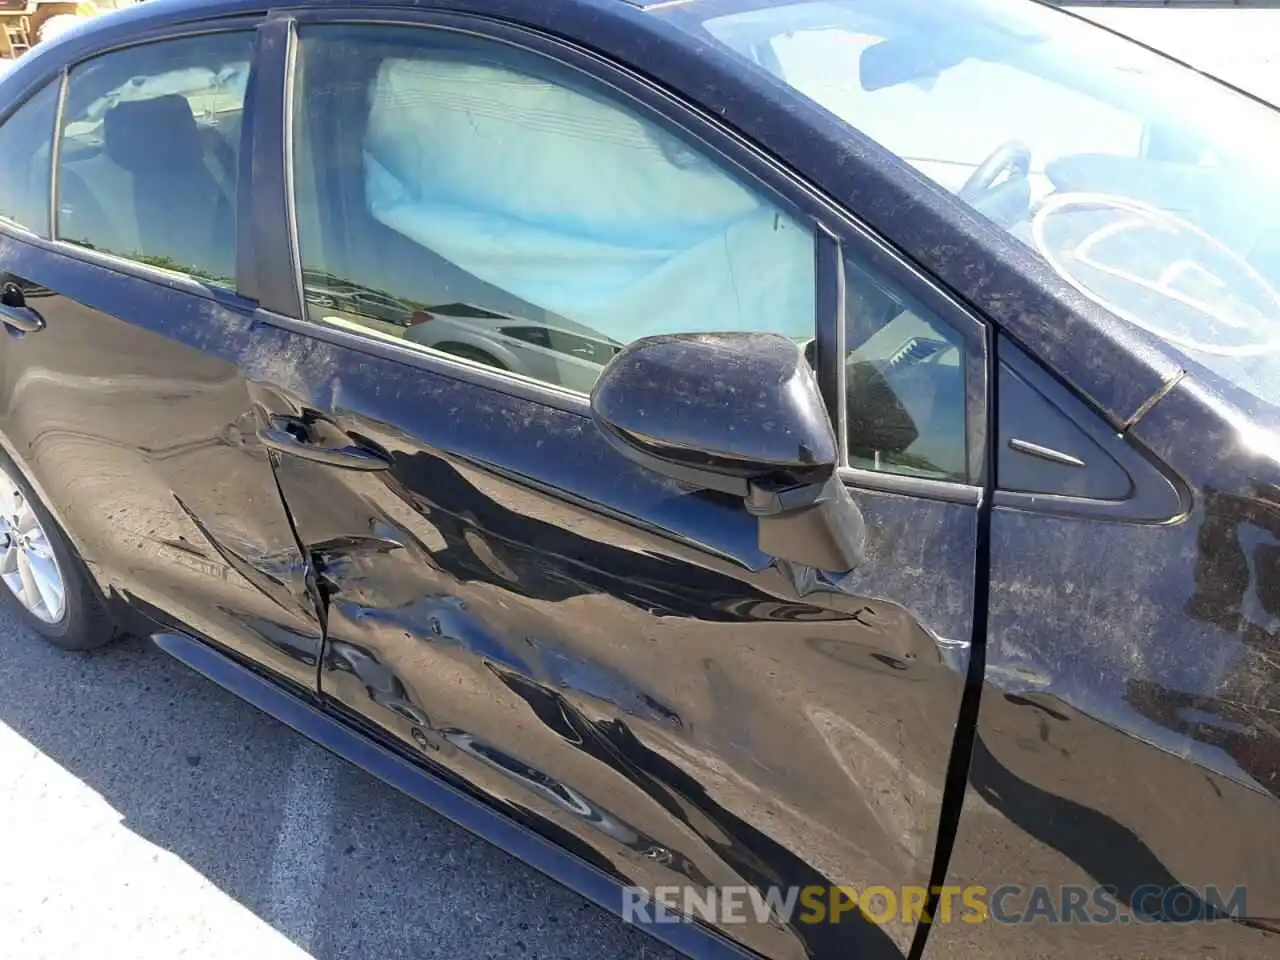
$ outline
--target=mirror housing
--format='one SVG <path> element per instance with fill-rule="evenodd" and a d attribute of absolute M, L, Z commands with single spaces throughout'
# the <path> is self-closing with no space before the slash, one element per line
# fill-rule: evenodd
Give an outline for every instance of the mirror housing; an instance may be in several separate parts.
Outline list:
<path fill-rule="evenodd" d="M 728 332 L 650 336 L 627 345 L 605 368 L 591 394 L 592 415 L 598 429 L 615 448 L 630 459 L 693 490 L 710 490 L 743 498 L 745 508 L 760 521 L 759 548 L 774 556 L 825 570 L 848 570 L 861 562 L 865 537 L 863 518 L 837 475 L 839 448 L 823 401 L 801 346 L 778 334 Z"/>

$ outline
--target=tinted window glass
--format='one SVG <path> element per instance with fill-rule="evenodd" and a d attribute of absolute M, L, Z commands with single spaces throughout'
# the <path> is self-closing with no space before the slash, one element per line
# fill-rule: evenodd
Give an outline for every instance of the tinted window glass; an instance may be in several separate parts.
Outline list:
<path fill-rule="evenodd" d="M 847 441 L 850 466 L 886 472 L 962 482 L 969 480 L 967 450 L 966 341 L 954 328 L 859 264 L 846 261 L 846 345 Z"/>
<path fill-rule="evenodd" d="M 1189 359 L 1272 404 L 1280 403 L 1280 193 L 1275 158 L 1280 145 L 1280 112 L 1075 17 L 1023 0 L 820 0 L 767 5 L 730 1 L 663 4 L 661 12 L 719 41 L 865 134 L 1039 253 L 1065 283 L 1125 321 L 1165 340 Z"/>
<path fill-rule="evenodd" d="M 493 43 L 413 28 L 303 28 L 295 146 L 298 219 L 308 311 L 313 321 L 348 327 L 424 349 L 439 351 L 585 393 L 621 344 L 650 334 L 719 330 L 774 331 L 803 342 L 815 329 L 813 232 L 620 96 L 540 57 Z"/>
<path fill-rule="evenodd" d="M 42 236 L 48 236 L 49 229 L 51 149 L 57 107 L 59 84 L 51 83 L 26 102 L 0 126 L 0 220 L 24 228 Z"/>
<path fill-rule="evenodd" d="M 59 160 L 58 233 L 60 239 L 165 269 L 181 272 L 227 286 L 234 286 L 236 186 L 244 101 L 253 37 L 248 33 L 227 33 L 155 43 L 107 54 L 76 67 L 70 75 Z"/>

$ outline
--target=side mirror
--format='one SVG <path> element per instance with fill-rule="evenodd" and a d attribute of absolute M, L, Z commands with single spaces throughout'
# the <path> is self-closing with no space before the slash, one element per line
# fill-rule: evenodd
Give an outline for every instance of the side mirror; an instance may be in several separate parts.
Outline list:
<path fill-rule="evenodd" d="M 848 570 L 861 563 L 866 535 L 862 516 L 837 475 L 838 443 L 813 375 L 800 346 L 781 335 L 735 332 L 655 336 L 638 340 L 625 347 L 605 368 L 591 395 L 592 418 L 605 438 L 625 456 L 694 490 L 710 490 L 742 497 L 747 511 L 759 519 L 759 548 L 771 555 L 824 570 Z"/>

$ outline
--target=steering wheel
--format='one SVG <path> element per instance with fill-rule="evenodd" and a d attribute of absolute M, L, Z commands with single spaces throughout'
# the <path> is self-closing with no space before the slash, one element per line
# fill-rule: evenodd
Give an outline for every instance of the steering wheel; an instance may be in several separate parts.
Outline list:
<path fill-rule="evenodd" d="M 1012 140 L 997 147 L 970 176 L 956 195 L 969 204 L 976 204 L 990 191 L 1002 174 L 1008 173 L 1009 179 L 1024 178 L 1029 176 L 1031 160 L 1031 148 L 1022 141 Z"/>

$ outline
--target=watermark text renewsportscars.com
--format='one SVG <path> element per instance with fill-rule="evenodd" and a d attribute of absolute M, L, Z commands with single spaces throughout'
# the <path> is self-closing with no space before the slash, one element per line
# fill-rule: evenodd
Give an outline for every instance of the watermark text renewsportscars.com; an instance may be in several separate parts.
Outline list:
<path fill-rule="evenodd" d="M 783 925 L 837 923 L 856 914 L 875 924 L 912 923 L 925 919 L 935 923 L 1076 924 L 1183 923 L 1247 918 L 1245 888 L 1137 886 L 1121 905 L 1115 886 L 1026 886 L 1009 884 L 991 888 L 984 886 L 944 886 L 936 888 L 937 900 L 932 918 L 925 915 L 929 890 L 923 886 L 873 886 L 862 889 L 849 886 L 757 887 L 748 885 L 715 887 L 659 886 L 650 891 L 639 887 L 623 887 L 622 917 L 629 923 L 684 923 L 698 921 L 719 925 L 780 921 Z"/>

